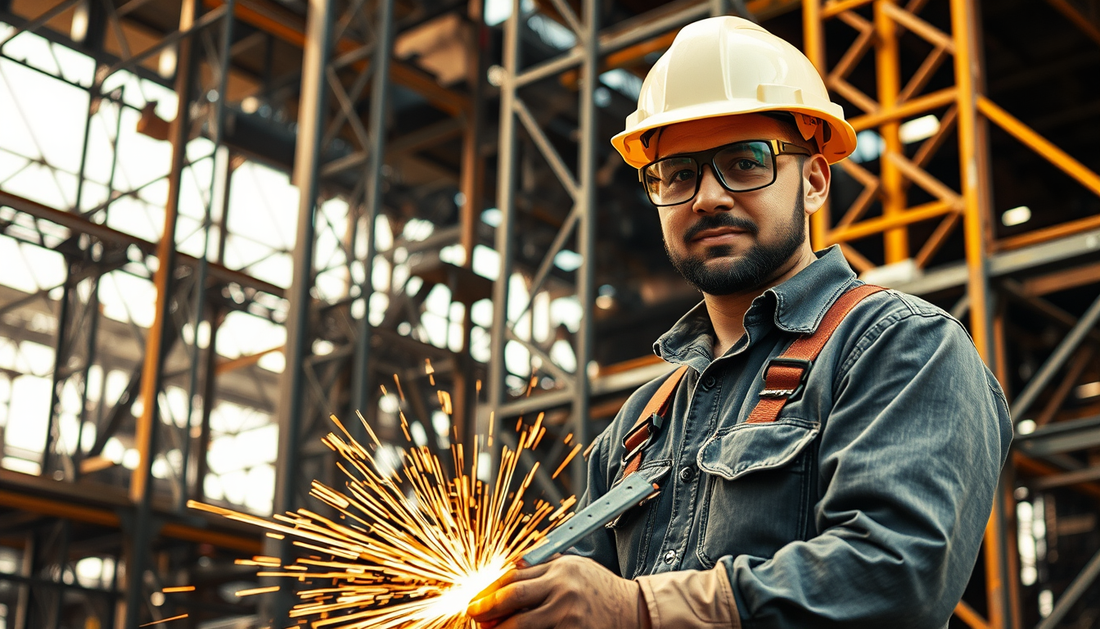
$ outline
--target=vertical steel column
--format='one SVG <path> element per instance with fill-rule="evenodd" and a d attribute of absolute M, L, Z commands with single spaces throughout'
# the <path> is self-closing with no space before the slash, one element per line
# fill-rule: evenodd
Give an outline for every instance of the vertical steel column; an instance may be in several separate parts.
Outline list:
<path fill-rule="evenodd" d="M 209 339 L 202 358 L 202 410 L 199 427 L 199 436 L 195 438 L 194 461 L 194 480 L 191 486 L 191 499 L 203 500 L 205 496 L 204 489 L 205 479 L 209 469 L 207 455 L 211 440 L 210 421 L 217 394 L 217 374 L 218 360 L 216 351 L 218 334 L 224 312 L 220 306 L 214 305 L 209 314 Z M 240 162 L 241 157 L 232 157 L 221 176 L 216 181 L 215 191 L 212 197 L 212 202 L 217 204 L 218 241 L 214 260 L 219 264 L 224 264 L 225 256 L 229 195 L 232 187 L 233 174 Z M 187 457 L 183 457 L 186 465 Z"/>
<path fill-rule="evenodd" d="M 977 102 L 983 88 L 979 65 L 978 28 L 973 0 L 951 0 L 952 29 L 955 42 L 955 74 L 958 93 L 958 130 L 962 196 L 965 204 L 964 229 L 970 308 L 970 330 L 979 353 L 988 364 L 996 365 L 990 333 L 992 326 L 990 307 L 987 259 L 990 207 L 987 160 L 984 154 L 989 148 L 980 141 L 983 136 L 980 127 L 982 123 L 977 111 Z M 1016 577 L 1006 571 L 1008 549 L 1006 544 L 1005 491 L 997 491 L 983 545 L 985 561 L 987 597 L 989 612 L 988 622 L 991 629 L 1012 628 L 1014 603 L 1008 583 Z"/>
<path fill-rule="evenodd" d="M 61 377 L 62 372 L 67 369 L 70 348 L 75 339 L 68 339 L 68 323 L 73 314 L 70 300 L 79 301 L 78 281 L 73 281 L 74 262 L 66 259 L 66 275 L 58 320 L 58 333 L 51 387 L 51 397 L 47 421 L 46 438 L 40 470 L 41 475 L 49 475 L 51 468 L 51 448 L 54 442 L 53 435 L 60 413 L 59 408 L 62 388 L 67 377 Z M 77 173 L 77 186 L 73 209 L 77 213 L 81 212 L 81 202 L 83 197 L 89 140 L 92 127 L 92 120 L 98 108 L 98 101 L 94 88 L 88 91 L 89 101 L 86 113 L 80 160 Z M 95 321 L 99 314 L 93 311 L 93 323 L 89 332 L 89 343 L 91 348 L 82 371 L 84 379 L 81 386 L 82 394 L 82 402 L 86 398 L 87 382 L 87 371 L 94 355 Z M 94 304 L 98 293 L 98 277 L 88 301 Z M 80 444 L 79 437 L 74 452 L 74 460 L 78 461 L 80 456 Z M 82 409 L 78 433 L 83 434 L 83 411 Z M 74 468 L 73 478 L 79 477 L 79 470 Z M 87 251 L 83 250 L 85 262 L 88 258 Z M 88 24 L 91 33 L 92 24 Z"/>
<path fill-rule="evenodd" d="M 18 585 L 16 605 L 13 616 L 13 629 L 32 629 L 29 625 L 31 614 L 32 593 L 31 586 L 29 582 Z M 21 560 L 20 572 L 21 576 L 31 578 L 35 576 L 35 558 L 38 551 L 38 532 L 31 532 L 26 535 Z"/>
<path fill-rule="evenodd" d="M 824 23 L 821 16 L 821 0 L 803 0 L 803 28 L 805 53 L 824 79 L 826 75 L 826 64 Z M 824 248 L 829 224 L 831 203 L 830 205 L 827 200 L 826 205 L 813 214 L 810 219 L 810 227 L 811 243 L 814 249 Z"/>
<path fill-rule="evenodd" d="M 469 65 L 467 76 L 470 93 L 469 106 L 465 113 L 460 188 L 464 203 L 460 209 L 460 241 L 465 254 L 463 267 L 471 270 L 474 250 L 477 244 L 477 234 L 483 196 L 484 168 L 481 153 L 481 140 L 484 92 L 486 74 L 484 49 L 488 39 L 488 33 L 483 16 L 484 0 L 469 0 L 468 16 L 475 30 L 470 44 L 467 48 Z M 454 398 L 452 419 L 459 442 L 463 444 L 467 452 L 471 452 L 478 430 L 478 423 L 475 414 L 477 392 L 471 382 L 473 361 L 469 353 L 473 324 L 470 311 L 472 303 L 464 302 L 462 322 L 462 350 L 459 357 L 460 363 L 454 374 Z"/>
<path fill-rule="evenodd" d="M 364 301 L 364 313 L 358 324 L 358 337 L 356 342 L 352 386 L 352 405 L 355 410 L 365 411 L 370 398 L 370 374 L 369 357 L 372 334 L 372 328 L 369 318 L 369 304 L 373 289 L 372 275 L 375 250 L 375 223 L 383 202 L 383 169 L 385 150 L 389 94 L 389 77 L 394 36 L 393 18 L 394 0 L 378 0 L 378 18 L 372 63 L 373 69 L 369 131 L 371 145 L 369 150 L 364 205 L 366 251 L 364 258 L 364 276 L 360 288 L 360 296 Z"/>
<path fill-rule="evenodd" d="M 598 120 L 594 94 L 599 81 L 599 40 L 599 3 L 595 0 L 583 0 L 583 31 L 580 38 L 584 49 L 584 58 L 581 68 L 579 91 L 579 116 L 580 126 L 578 172 L 579 193 L 576 201 L 581 205 L 577 230 L 578 253 L 582 255 L 582 263 L 577 272 L 577 296 L 583 310 L 576 339 L 576 373 L 573 407 L 574 433 L 579 442 L 587 444 L 590 440 L 589 411 L 591 385 L 587 368 L 592 359 L 594 326 L 595 235 L 597 224 L 597 184 L 595 178 L 597 153 L 596 142 Z M 580 495 L 586 486 L 586 467 L 582 457 L 575 457 L 571 465 L 572 493 Z"/>
<path fill-rule="evenodd" d="M 97 350 L 98 328 L 101 315 L 99 311 L 99 291 L 101 275 L 97 273 L 90 291 L 87 306 L 90 320 L 87 324 L 87 329 L 85 343 L 85 362 L 82 369 L 81 382 L 81 406 L 78 418 L 78 432 L 72 461 L 73 467 L 73 479 L 78 480 L 81 475 L 80 465 L 83 458 L 83 439 L 85 432 L 85 425 L 88 420 L 88 385 L 90 370 L 96 359 Z"/>
<path fill-rule="evenodd" d="M 190 127 L 190 110 L 195 64 L 192 35 L 180 39 L 175 88 L 178 100 L 177 115 L 170 128 L 172 150 L 164 228 L 157 249 L 158 267 L 153 280 L 157 291 L 155 318 L 148 335 L 141 385 L 143 411 L 137 423 L 136 442 L 140 460 L 132 475 L 129 498 L 137 507 L 126 574 L 125 627 L 135 629 L 139 626 L 145 571 L 153 529 L 150 503 L 152 496 L 151 469 L 156 450 L 159 415 L 159 394 L 168 345 L 167 333 L 174 288 L 173 283 L 176 250 L 175 237 L 182 176 Z M 198 0 L 183 0 L 180 21 L 180 32 L 190 29 L 198 16 L 199 8 Z"/>
<path fill-rule="evenodd" d="M 515 220 L 516 163 L 517 153 L 515 108 L 516 90 L 515 78 L 519 70 L 519 56 L 520 0 L 513 0 L 512 13 L 505 23 L 502 58 L 503 70 L 500 87 L 501 101 L 498 164 L 498 187 L 497 202 L 502 218 L 496 229 L 495 247 L 500 257 L 500 273 L 493 287 L 493 316 L 491 332 L 491 355 L 489 367 L 488 398 L 488 411 L 495 412 L 502 407 L 506 396 L 504 351 L 507 341 L 506 335 L 510 278 L 514 254 L 513 224 Z M 501 441 L 495 440 L 498 448 Z"/>
<path fill-rule="evenodd" d="M 232 168 L 229 148 L 223 145 L 226 93 L 231 60 L 231 51 L 236 0 L 227 0 L 221 40 L 221 55 L 218 60 L 220 65 L 217 88 L 218 99 L 214 104 L 214 122 L 211 131 L 214 146 L 213 167 L 203 226 L 203 253 L 199 260 L 195 290 L 193 341 L 191 345 L 189 372 L 189 400 L 194 400 L 199 388 L 199 366 L 200 360 L 199 329 L 207 317 L 207 282 L 209 273 L 210 239 L 215 204 L 220 205 L 219 214 L 223 213 L 228 200 L 229 180 Z M 185 511 L 187 501 L 202 493 L 201 488 L 191 489 L 189 484 L 192 435 L 193 403 L 189 403 L 185 413 L 185 432 L 182 439 L 181 458 L 181 488 L 177 497 L 177 509 L 181 512 Z M 204 418 L 209 415 L 204 411 L 212 401 L 203 395 Z M 207 343 L 212 352 L 216 353 L 212 333 Z M 214 378 L 214 373 L 206 373 L 204 379 L 208 382 Z M 199 458 L 205 458 L 205 449 L 198 451 Z M 220 234 L 219 241 L 224 241 L 224 234 Z"/>
<path fill-rule="evenodd" d="M 897 25 L 887 12 L 885 5 L 895 5 L 897 0 L 877 0 L 874 4 L 874 26 L 876 34 L 875 57 L 878 102 L 883 111 L 891 111 L 896 107 L 900 86 L 900 67 Z M 901 171 L 895 163 L 886 156 L 893 154 L 903 154 L 903 146 L 900 139 L 900 120 L 892 119 L 881 125 L 879 129 L 885 148 L 880 160 L 882 193 L 883 217 L 888 220 L 903 214 L 906 208 L 906 195 Z M 889 264 L 903 261 L 909 257 L 908 232 L 904 226 L 887 230 L 885 234 L 885 262 Z"/>
<path fill-rule="evenodd" d="M 78 418 L 78 432 L 72 460 L 73 470 L 72 479 L 77 480 L 80 476 L 80 462 L 82 458 L 82 440 L 84 432 L 87 404 L 87 392 L 89 371 L 95 359 L 99 316 L 98 305 L 99 283 L 101 274 L 97 272 L 86 306 L 90 313 L 84 316 L 90 316 L 85 342 L 85 362 L 82 369 L 81 394 L 81 409 Z M 92 120 L 98 110 L 100 102 L 96 95 L 96 90 L 92 89 L 89 93 L 89 100 L 86 114 L 80 161 L 77 173 L 77 188 L 73 208 L 74 212 L 81 212 Z M 51 438 L 56 407 L 60 397 L 58 375 L 62 367 L 59 356 L 55 355 L 55 365 L 51 395 L 59 399 L 51 402 L 49 423 L 47 427 L 47 441 Z M 97 33 L 91 41 L 87 36 L 84 44 L 95 43 L 95 49 L 101 48 L 102 28 L 94 29 L 90 22 L 88 34 Z M 48 467 L 49 441 L 43 453 L 43 474 Z M 66 321 L 65 317 L 59 317 L 59 338 L 58 347 L 60 348 L 61 332 Z M 71 264 L 67 273 L 71 276 Z M 84 259 L 88 259 L 86 249 Z M 70 282 L 67 277 L 66 285 Z M 63 303 L 62 310 L 66 309 Z"/>
<path fill-rule="evenodd" d="M 68 369 L 70 349 L 72 341 L 71 337 L 76 330 L 71 330 L 70 320 L 73 316 L 72 302 L 78 300 L 77 289 L 78 281 L 74 281 L 74 268 L 78 265 L 72 260 L 66 258 L 66 277 L 60 302 L 60 309 L 57 320 L 57 340 L 55 348 L 54 366 L 51 379 L 50 400 L 48 409 L 46 438 L 41 460 L 40 475 L 45 476 L 52 474 L 51 450 L 55 447 L 54 431 L 59 425 L 61 390 L 66 378 L 62 377 L 62 372 Z"/>
<path fill-rule="evenodd" d="M 293 256 L 293 275 L 291 288 L 287 293 L 289 304 L 287 323 L 286 365 L 283 376 L 278 411 L 279 441 L 274 512 L 284 512 L 296 508 L 299 467 L 299 443 L 306 386 L 303 361 L 309 354 L 309 317 L 313 280 L 314 216 L 319 190 L 317 177 L 324 129 L 325 93 L 325 70 L 332 46 L 332 21 L 334 0 L 309 0 L 298 122 L 298 140 L 295 158 L 293 180 L 299 189 L 297 234 Z M 291 602 L 291 586 L 284 584 L 274 603 L 274 626 L 285 626 Z M 291 558 L 291 544 L 277 543 L 278 553 L 285 563 Z"/>

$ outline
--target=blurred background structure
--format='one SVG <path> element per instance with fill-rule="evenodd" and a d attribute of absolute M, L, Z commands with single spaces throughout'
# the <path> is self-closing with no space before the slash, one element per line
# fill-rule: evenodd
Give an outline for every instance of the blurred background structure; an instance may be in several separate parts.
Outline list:
<path fill-rule="evenodd" d="M 264 627 L 290 604 L 287 596 L 241 598 L 233 594 L 258 583 L 235 558 L 288 552 L 257 533 L 186 510 L 190 498 L 266 515 L 306 505 L 309 480 L 336 478 L 331 452 L 320 443 L 331 413 L 349 420 L 359 408 L 386 442 L 411 441 L 441 452 L 495 426 L 503 439 L 518 418 L 546 413 L 545 461 L 560 461 L 566 434 L 587 443 L 606 426 L 632 389 L 667 369 L 650 355 L 651 342 L 700 298 L 666 263 L 656 214 L 608 141 L 633 109 L 643 76 L 683 24 L 714 13 L 745 15 L 807 50 L 859 133 L 859 150 L 835 169 L 831 207 L 811 223 L 816 248 L 838 243 L 865 279 L 920 295 L 960 317 L 1008 394 L 1018 435 L 980 557 L 952 628 L 1100 627 L 1100 80 L 1100 0 L 242 0 L 0 0 L 0 629 L 125 629 L 186 613 L 168 626 L 213 629 Z M 584 489 L 579 456 L 568 475 L 538 475 L 539 489 L 552 498 Z"/>

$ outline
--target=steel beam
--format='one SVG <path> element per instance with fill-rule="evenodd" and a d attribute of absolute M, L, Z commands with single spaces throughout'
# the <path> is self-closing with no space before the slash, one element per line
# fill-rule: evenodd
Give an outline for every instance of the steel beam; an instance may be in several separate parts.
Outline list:
<path fill-rule="evenodd" d="M 598 158 L 597 145 L 597 113 L 594 94 L 599 82 L 599 47 L 598 43 L 600 8 L 599 0 L 583 0 L 583 31 L 579 33 L 585 56 L 581 66 L 581 84 L 578 96 L 580 128 L 577 181 L 579 189 L 575 200 L 579 207 L 580 220 L 577 229 L 578 252 L 582 257 L 582 264 L 577 270 L 577 297 L 583 310 L 575 342 L 576 367 L 573 386 L 572 430 L 579 443 L 589 443 L 592 438 L 589 419 L 591 383 L 587 369 L 593 358 L 596 260 L 597 197 L 596 164 Z M 571 491 L 579 496 L 587 485 L 585 462 L 582 457 L 574 457 L 571 466 Z"/>
<path fill-rule="evenodd" d="M 155 317 L 147 338 L 141 388 L 142 412 L 138 420 L 135 441 L 141 460 L 132 475 L 129 495 L 136 508 L 133 536 L 130 540 L 127 565 L 126 609 L 124 623 L 127 629 L 136 629 L 141 623 L 144 598 L 144 577 L 149 559 L 151 541 L 155 533 L 150 504 L 152 497 L 152 465 L 156 457 L 160 419 L 159 399 L 166 356 L 166 346 L 175 288 L 174 283 L 176 248 L 175 238 L 183 171 L 190 130 L 190 113 L 193 90 L 196 51 L 190 38 L 183 38 L 179 45 L 176 87 L 179 112 L 170 129 L 171 157 L 163 231 L 157 247 L 158 268 L 154 277 L 154 284 L 157 290 Z M 198 0 L 184 0 L 181 7 L 180 31 L 190 30 L 199 16 Z"/>
<path fill-rule="evenodd" d="M 460 184 L 462 203 L 459 208 L 459 240 L 464 252 L 463 267 L 472 273 L 474 252 L 479 240 L 478 231 L 483 204 L 485 170 L 482 155 L 482 139 L 486 83 L 488 30 L 484 22 L 484 3 L 480 0 L 469 0 L 467 14 L 475 32 L 467 46 L 468 60 L 467 81 L 470 91 L 470 105 L 466 113 L 463 127 Z M 474 300 L 463 297 L 462 338 L 459 368 L 455 370 L 453 381 L 453 405 L 452 424 L 456 438 L 469 453 L 473 451 L 479 428 L 476 414 L 478 391 L 475 373 L 475 362 L 469 352 L 472 332 L 474 326 L 470 310 Z"/>
<path fill-rule="evenodd" d="M 274 512 L 283 512 L 296 509 L 301 463 L 298 453 L 302 430 L 304 405 L 306 394 L 305 358 L 310 355 L 310 324 L 311 288 L 313 284 L 314 216 L 320 190 L 317 175 L 321 161 L 320 151 L 324 128 L 326 66 L 332 52 L 332 39 L 334 0 L 309 0 L 298 123 L 298 139 L 294 169 L 294 180 L 299 189 L 297 233 L 293 255 L 293 276 L 288 298 L 286 365 L 283 376 L 277 417 L 279 428 L 278 453 L 279 464 L 276 480 Z M 284 586 L 276 598 L 271 615 L 277 624 L 286 624 L 292 599 L 289 585 L 279 584 Z M 279 543 L 275 552 L 286 565 L 293 560 L 290 543 Z"/>
<path fill-rule="evenodd" d="M 492 360 L 489 365 L 487 414 L 498 413 L 506 401 L 505 365 L 504 352 L 507 340 L 509 285 L 514 265 L 515 248 L 514 239 L 514 224 L 516 220 L 516 207 L 517 147 L 515 106 L 518 74 L 520 65 L 519 34 L 521 10 L 520 0 L 513 0 L 511 14 L 505 23 L 502 58 L 503 72 L 500 87 L 500 115 L 497 188 L 497 206 L 501 213 L 501 221 L 497 227 L 495 248 L 500 257 L 499 274 L 493 289 L 493 318 L 490 332 Z"/>
<path fill-rule="evenodd" d="M 1055 629 L 1068 613 L 1087 591 L 1100 575 L 1100 552 L 1097 552 L 1090 560 L 1079 575 L 1073 580 L 1055 604 L 1049 615 L 1037 625 L 1035 629 Z"/>
<path fill-rule="evenodd" d="M 91 221 L 79 214 L 60 210 L 18 196 L 5 191 L 0 191 L 0 206 L 7 206 L 34 217 L 63 226 L 78 234 L 86 234 L 106 244 L 128 247 L 132 246 L 147 254 L 156 254 L 158 244 L 111 228 L 105 225 Z M 210 277 L 224 284 L 236 284 L 245 289 L 258 291 L 280 298 L 286 297 L 283 288 L 239 271 L 230 269 L 219 263 L 210 263 L 209 268 Z M 177 265 L 197 268 L 199 260 L 192 256 L 176 253 Z"/>
<path fill-rule="evenodd" d="M 963 199 L 965 204 L 964 222 L 965 253 L 968 271 L 967 294 L 969 299 L 970 331 L 980 355 L 990 365 L 996 364 L 991 337 L 992 325 L 987 254 L 991 237 L 989 222 L 991 213 L 987 135 L 978 111 L 978 102 L 985 82 L 979 72 L 980 27 L 973 0 L 950 0 L 952 30 L 955 41 L 955 77 L 958 91 L 957 126 Z M 1018 606 L 1011 584 L 1018 576 L 1007 572 L 1007 524 L 1004 516 L 1006 492 L 997 491 L 984 541 L 987 604 L 991 629 L 1012 628 Z"/>
<path fill-rule="evenodd" d="M 387 121 L 389 109 L 390 75 L 389 71 L 394 39 L 394 0 L 380 0 L 377 7 L 376 36 L 374 44 L 372 62 L 374 66 L 372 81 L 369 127 L 370 146 L 366 176 L 366 191 L 363 207 L 363 219 L 365 223 L 365 254 L 363 259 L 364 271 L 359 293 L 364 305 L 363 316 L 358 320 L 351 391 L 352 409 L 366 412 L 370 397 L 370 359 L 372 331 L 369 314 L 371 297 L 374 293 L 373 280 L 373 263 L 375 255 L 375 225 L 382 208 L 383 198 L 383 168 L 385 156 Z"/>
<path fill-rule="evenodd" d="M 1054 351 L 1013 402 L 1011 416 L 1016 423 L 1021 420 L 1041 393 L 1077 349 L 1086 336 L 1093 331 L 1100 319 L 1100 297 L 1098 297 Z"/>

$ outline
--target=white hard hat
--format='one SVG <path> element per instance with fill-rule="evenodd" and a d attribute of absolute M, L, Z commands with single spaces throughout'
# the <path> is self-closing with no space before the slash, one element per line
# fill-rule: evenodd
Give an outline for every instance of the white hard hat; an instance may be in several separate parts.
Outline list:
<path fill-rule="evenodd" d="M 656 142 L 649 142 L 657 129 L 679 122 L 741 114 L 765 112 L 790 112 L 805 139 L 814 138 L 820 151 L 830 164 L 845 158 L 856 148 L 855 130 L 845 121 L 842 107 L 831 100 L 819 73 L 802 52 L 789 43 L 748 20 L 731 16 L 704 19 L 685 26 L 650 71 L 642 85 L 637 110 L 627 118 L 625 130 L 614 137 L 611 142 L 629 165 L 639 168 L 656 159 Z"/>

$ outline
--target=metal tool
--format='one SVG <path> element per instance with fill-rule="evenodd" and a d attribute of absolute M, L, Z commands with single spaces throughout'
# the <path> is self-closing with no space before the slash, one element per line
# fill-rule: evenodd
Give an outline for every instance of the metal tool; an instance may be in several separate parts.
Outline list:
<path fill-rule="evenodd" d="M 627 478 L 594 502 L 547 535 L 542 544 L 525 554 L 522 559 L 529 566 L 537 565 L 545 561 L 555 554 L 565 550 L 657 491 L 659 487 L 645 479 L 642 474 L 634 474 Z"/>

